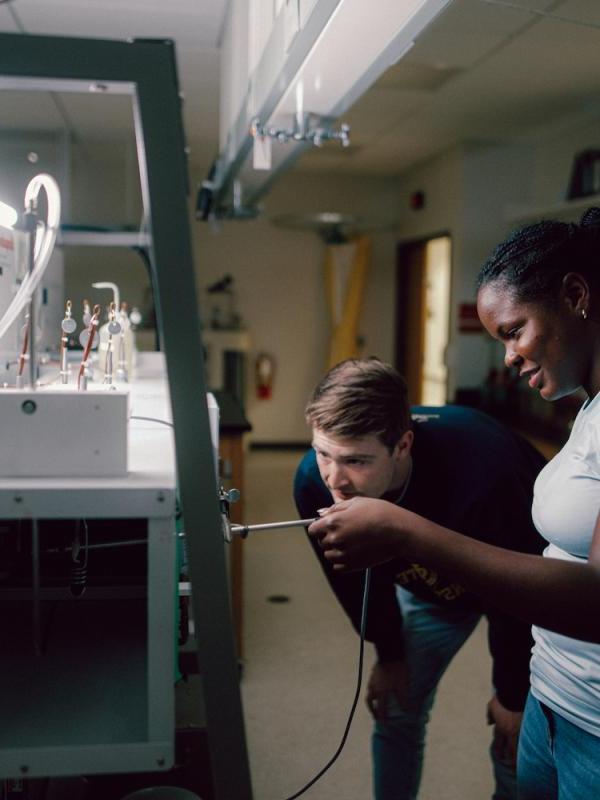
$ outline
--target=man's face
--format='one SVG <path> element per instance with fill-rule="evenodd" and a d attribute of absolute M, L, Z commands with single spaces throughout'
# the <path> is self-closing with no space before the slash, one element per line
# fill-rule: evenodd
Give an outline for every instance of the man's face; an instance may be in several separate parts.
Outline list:
<path fill-rule="evenodd" d="M 373 434 L 355 438 L 342 438 L 324 432 L 318 428 L 314 428 L 312 441 L 321 477 L 336 502 L 349 499 L 355 496 L 378 498 L 387 492 L 401 487 L 405 478 L 404 466 L 411 445 L 402 444 L 404 437 L 394 448 L 392 452 Z"/>

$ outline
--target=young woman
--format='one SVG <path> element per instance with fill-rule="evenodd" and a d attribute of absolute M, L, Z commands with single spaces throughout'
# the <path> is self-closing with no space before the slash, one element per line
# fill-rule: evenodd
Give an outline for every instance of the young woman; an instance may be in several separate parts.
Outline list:
<path fill-rule="evenodd" d="M 600 209 L 589 209 L 578 225 L 548 221 L 522 228 L 497 247 L 479 275 L 478 312 L 489 333 L 504 343 L 507 363 L 549 402 L 584 388 L 588 396 L 577 417 L 567 444 L 539 475 L 534 491 L 533 520 L 548 544 L 543 557 L 512 552 L 478 542 L 383 501 L 359 498 L 339 503 L 323 511 L 321 519 L 309 527 L 336 570 L 362 569 L 398 556 L 408 556 L 448 574 L 502 609 L 532 622 L 535 642 L 531 664 L 531 690 L 520 737 L 518 771 L 520 800 L 584 800 L 600 797 L 600 230 Z"/>

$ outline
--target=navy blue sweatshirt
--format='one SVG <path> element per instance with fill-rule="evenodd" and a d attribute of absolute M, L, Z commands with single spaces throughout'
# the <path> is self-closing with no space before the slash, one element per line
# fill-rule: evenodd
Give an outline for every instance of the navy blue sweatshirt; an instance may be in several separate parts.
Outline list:
<path fill-rule="evenodd" d="M 534 480 L 546 461 L 527 441 L 481 412 L 458 406 L 412 407 L 414 434 L 412 475 L 401 506 L 438 524 L 478 540 L 511 550 L 539 554 L 546 544 L 536 531 L 530 518 Z M 530 625 L 497 609 L 427 566 L 402 559 L 395 559 L 373 569 L 367 618 L 366 639 L 373 642 L 380 662 L 392 661 L 402 657 L 401 614 L 394 589 L 399 584 L 419 597 L 456 609 L 468 609 L 484 613 L 488 620 L 488 640 L 493 663 L 492 681 L 500 702 L 509 710 L 522 710 L 529 687 L 529 662 L 532 643 Z M 315 453 L 311 449 L 302 460 L 295 475 L 294 496 L 301 519 L 315 517 L 317 509 L 331 505 L 334 500 L 319 475 Z M 309 539 L 331 586 L 357 631 L 360 627 L 364 573 L 336 573 L 325 560 L 318 543 Z"/>

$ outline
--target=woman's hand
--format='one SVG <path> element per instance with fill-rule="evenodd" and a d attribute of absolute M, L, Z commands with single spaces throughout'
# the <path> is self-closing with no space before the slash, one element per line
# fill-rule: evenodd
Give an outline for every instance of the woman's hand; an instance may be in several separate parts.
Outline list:
<path fill-rule="evenodd" d="M 350 500 L 340 502 L 328 508 L 319 510 L 321 518 L 309 526 L 308 533 L 318 539 L 320 547 L 325 551 L 324 556 L 333 566 L 335 570 L 357 570 L 383 563 L 399 555 L 403 538 L 401 524 L 403 516 L 410 513 L 387 501 L 363 497 L 355 497 Z"/>

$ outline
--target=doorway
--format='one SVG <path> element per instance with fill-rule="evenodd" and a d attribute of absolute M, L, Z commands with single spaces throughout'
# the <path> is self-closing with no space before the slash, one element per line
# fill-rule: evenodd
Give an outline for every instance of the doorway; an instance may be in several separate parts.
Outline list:
<path fill-rule="evenodd" d="M 448 370 L 446 363 L 446 352 L 449 335 L 451 258 L 451 239 L 447 234 L 424 240 L 400 244 L 397 251 L 396 340 L 396 366 L 407 380 L 410 403 L 416 405 L 444 405 L 447 401 Z"/>

